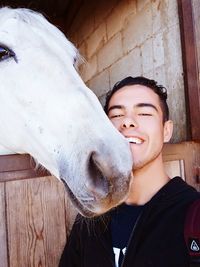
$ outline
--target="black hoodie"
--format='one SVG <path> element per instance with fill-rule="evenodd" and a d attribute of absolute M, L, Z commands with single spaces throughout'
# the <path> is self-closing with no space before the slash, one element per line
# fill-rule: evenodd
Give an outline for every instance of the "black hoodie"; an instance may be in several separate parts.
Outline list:
<path fill-rule="evenodd" d="M 184 227 L 184 221 L 187 209 L 192 202 L 200 197 L 200 195 L 195 189 L 188 185 L 179 177 L 175 177 L 168 182 L 145 206 L 142 213 L 135 226 L 130 237 L 124 260 L 122 267 L 189 267 L 189 257 L 183 235 Z M 109 213 L 101 217 L 90 220 L 78 216 L 72 230 L 68 241 L 62 255 L 59 267 L 115 267 L 114 255 L 112 247 L 109 219 Z"/>

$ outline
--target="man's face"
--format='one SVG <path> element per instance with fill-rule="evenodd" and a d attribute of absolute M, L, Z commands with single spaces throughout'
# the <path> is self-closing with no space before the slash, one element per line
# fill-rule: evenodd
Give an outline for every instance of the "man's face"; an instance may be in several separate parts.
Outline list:
<path fill-rule="evenodd" d="M 160 161 L 163 142 L 166 142 L 170 140 L 173 126 L 171 121 L 168 121 L 163 124 L 163 114 L 161 109 L 158 95 L 153 92 L 150 88 L 142 85 L 133 85 L 129 86 L 126 86 L 120 89 L 111 97 L 108 108 L 108 116 L 114 126 L 118 129 L 120 133 L 126 137 L 130 144 L 133 157 L 133 168 L 136 170 L 141 168 L 152 162 Z"/>

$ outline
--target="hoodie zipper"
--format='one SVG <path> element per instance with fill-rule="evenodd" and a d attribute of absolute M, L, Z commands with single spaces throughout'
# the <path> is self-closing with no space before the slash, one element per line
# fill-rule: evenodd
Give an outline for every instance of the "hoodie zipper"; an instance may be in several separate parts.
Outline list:
<path fill-rule="evenodd" d="M 120 267 L 123 267 L 124 265 L 124 263 L 126 259 L 126 255 L 129 248 L 129 246 L 135 232 L 135 230 L 141 217 L 143 213 L 143 210 L 140 215 L 138 217 L 136 221 L 132 231 L 129 239 L 127 245 L 126 251 L 124 257 L 122 261 L 122 263 Z"/>

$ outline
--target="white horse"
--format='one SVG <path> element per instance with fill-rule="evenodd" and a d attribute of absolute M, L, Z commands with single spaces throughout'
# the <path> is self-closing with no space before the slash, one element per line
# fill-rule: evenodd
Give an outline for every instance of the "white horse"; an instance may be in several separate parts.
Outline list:
<path fill-rule="evenodd" d="M 0 150 L 2 154 L 15 153 L 28 153 L 55 176 L 64 182 L 71 199 L 82 214 L 86 216 L 91 216 L 105 212 L 122 201 L 127 194 L 132 166 L 132 160 L 128 143 L 110 123 L 95 95 L 88 89 L 79 76 L 74 66 L 75 61 L 78 55 L 77 51 L 74 47 L 57 28 L 48 22 L 42 15 L 27 9 L 20 9 L 0 8 L 0 140 Z"/>

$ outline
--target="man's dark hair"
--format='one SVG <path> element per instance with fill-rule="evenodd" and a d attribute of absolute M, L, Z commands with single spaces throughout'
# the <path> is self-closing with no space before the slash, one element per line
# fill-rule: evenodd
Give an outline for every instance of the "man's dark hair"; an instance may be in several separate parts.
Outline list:
<path fill-rule="evenodd" d="M 135 77 L 133 77 L 129 76 L 118 82 L 114 85 L 111 91 L 107 93 L 104 109 L 107 115 L 108 113 L 108 108 L 110 100 L 114 93 L 120 89 L 125 86 L 137 85 L 141 85 L 145 86 L 149 88 L 159 96 L 160 104 L 163 114 L 163 122 L 167 121 L 169 118 L 169 110 L 167 102 L 167 91 L 165 87 L 161 85 L 158 85 L 156 81 L 141 76 Z"/>

